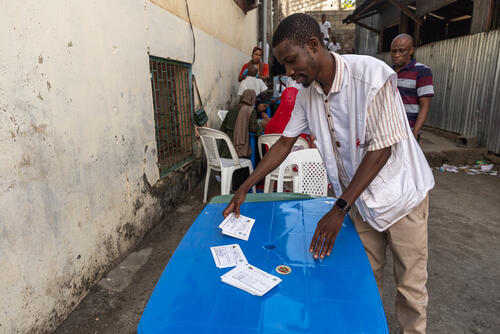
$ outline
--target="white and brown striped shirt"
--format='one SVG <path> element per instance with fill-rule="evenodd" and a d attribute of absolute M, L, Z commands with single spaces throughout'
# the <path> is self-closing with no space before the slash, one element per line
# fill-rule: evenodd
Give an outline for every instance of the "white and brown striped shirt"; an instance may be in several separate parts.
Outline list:
<path fill-rule="evenodd" d="M 329 124 L 330 133 L 336 136 L 335 127 L 348 128 L 349 116 L 349 106 L 329 102 L 344 87 L 345 65 L 341 56 L 331 53 L 335 60 L 336 71 L 330 92 L 326 96 L 318 82 L 313 83 L 311 89 L 315 90 L 314 98 L 310 100 L 306 97 L 307 103 L 302 103 L 298 100 L 305 97 L 298 96 L 291 119 L 283 133 L 285 137 L 294 137 L 303 132 L 308 132 L 308 122 L 304 108 L 312 108 L 325 113 Z M 403 121 L 398 112 L 395 99 L 390 80 L 389 79 L 379 91 L 370 104 L 367 111 L 365 142 L 368 151 L 373 151 L 389 147 L 408 138 Z M 337 137 L 333 149 L 334 154 L 340 156 L 349 156 L 349 147 L 343 143 L 344 138 Z M 341 159 L 337 159 L 339 178 L 344 188 L 350 183 Z"/>
<path fill-rule="evenodd" d="M 403 140 L 407 139 L 407 135 L 401 122 L 395 102 L 391 81 L 387 80 L 385 84 L 376 95 L 368 108 L 367 115 L 365 143 L 369 143 L 367 151 L 373 151 L 385 148 Z M 345 69 L 344 63 L 342 59 L 339 55 L 332 53 L 335 59 L 336 67 L 336 72 L 330 93 L 336 93 L 341 91 Z M 321 86 L 315 82 L 318 87 Z"/>

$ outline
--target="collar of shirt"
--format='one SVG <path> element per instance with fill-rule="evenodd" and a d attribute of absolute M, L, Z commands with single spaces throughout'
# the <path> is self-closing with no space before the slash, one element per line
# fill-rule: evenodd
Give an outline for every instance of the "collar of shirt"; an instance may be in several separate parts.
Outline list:
<path fill-rule="evenodd" d="M 330 53 L 335 60 L 335 75 L 330 89 L 329 94 L 341 92 L 340 91 L 342 88 L 343 84 L 344 70 L 345 72 L 344 66 L 344 62 L 341 56 L 337 54 L 334 52 L 330 52 Z M 314 81 L 313 84 L 314 87 L 318 92 L 319 93 L 324 95 L 323 89 L 320 84 L 316 81 Z"/>
<path fill-rule="evenodd" d="M 404 68 L 399 71 L 399 73 L 403 71 L 405 71 L 409 70 L 413 67 L 414 67 L 416 63 L 416 59 L 412 59 Z M 392 65 L 393 70 L 395 67 L 395 65 Z"/>

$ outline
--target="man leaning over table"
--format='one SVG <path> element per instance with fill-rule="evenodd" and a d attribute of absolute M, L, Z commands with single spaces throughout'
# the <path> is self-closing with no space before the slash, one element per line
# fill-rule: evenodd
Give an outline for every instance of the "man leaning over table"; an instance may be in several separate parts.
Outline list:
<path fill-rule="evenodd" d="M 305 132 L 317 136 L 315 143 L 319 150 L 327 170 L 329 179 L 338 198 L 333 208 L 319 221 L 310 245 L 310 251 L 316 260 L 330 255 L 345 216 L 349 212 L 365 248 L 381 293 L 382 289 L 386 245 L 390 245 L 394 258 L 394 271 L 397 288 L 396 310 L 398 319 L 404 333 L 425 333 L 428 296 L 426 288 L 427 272 L 427 238 L 428 192 L 435 185 L 432 173 L 408 125 L 401 99 L 396 90 L 397 75 L 388 65 L 372 57 L 352 55 L 341 56 L 327 51 L 323 45 L 320 27 L 314 19 L 304 14 L 293 14 L 280 23 L 273 36 L 273 52 L 286 69 L 288 75 L 305 87 L 299 91 L 291 118 L 281 138 L 274 144 L 255 170 L 237 191 L 223 213 L 225 217 L 234 211 L 237 217 L 250 187 L 280 165 L 290 152 L 299 134 Z"/>

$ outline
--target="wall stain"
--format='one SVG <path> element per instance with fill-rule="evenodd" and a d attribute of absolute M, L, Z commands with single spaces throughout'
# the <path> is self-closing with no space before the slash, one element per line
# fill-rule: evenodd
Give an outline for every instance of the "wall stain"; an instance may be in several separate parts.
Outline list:
<path fill-rule="evenodd" d="M 51 87 L 51 83 L 48 81 L 46 82 L 47 86 L 47 88 L 50 92 Z"/>
<path fill-rule="evenodd" d="M 73 47 L 73 44 L 71 40 L 67 45 L 68 48 Z"/>
<path fill-rule="evenodd" d="M 135 216 L 139 210 L 144 206 L 144 202 L 142 198 L 141 197 L 137 197 L 134 203 L 133 212 Z"/>
<path fill-rule="evenodd" d="M 136 236 L 136 230 L 135 226 L 130 223 L 126 223 L 122 226 L 119 226 L 117 229 L 118 234 L 122 236 L 125 240 L 129 240 Z"/>
<path fill-rule="evenodd" d="M 139 197 L 134 204 L 142 207 L 140 216 L 131 221 L 126 218 L 129 214 L 122 216 L 115 233 L 99 238 L 95 242 L 95 247 L 91 253 L 84 256 L 77 255 L 77 259 L 82 258 L 73 272 L 66 272 L 62 275 L 51 280 L 46 292 L 51 292 L 58 301 L 56 306 L 38 315 L 42 321 L 35 321 L 28 329 L 27 333 L 45 333 L 52 332 L 78 304 L 92 287 L 112 268 L 127 255 L 127 251 L 160 221 L 162 215 L 167 214 L 182 200 L 189 191 L 193 189 L 204 176 L 204 161 L 199 158 L 173 172 L 152 186 L 144 173 L 141 179 L 136 179 L 141 192 L 134 194 Z M 149 199 L 154 201 L 146 205 L 145 201 Z M 70 261 L 75 261 L 73 256 Z"/>
<path fill-rule="evenodd" d="M 38 59 L 38 63 L 41 64 L 43 63 L 43 58 L 41 54 Z"/>
<path fill-rule="evenodd" d="M 21 160 L 19 164 L 19 167 L 27 167 L 31 165 L 30 156 L 28 155 L 22 155 Z"/>
<path fill-rule="evenodd" d="M 142 178 L 143 180 L 143 184 L 142 193 L 151 193 L 153 189 L 152 185 L 150 183 L 147 178 L 146 174 L 144 173 Z"/>
<path fill-rule="evenodd" d="M 34 131 L 35 132 L 39 134 L 45 134 L 47 129 L 48 125 L 43 123 L 38 125 L 37 125 L 33 123 L 31 125 Z"/>

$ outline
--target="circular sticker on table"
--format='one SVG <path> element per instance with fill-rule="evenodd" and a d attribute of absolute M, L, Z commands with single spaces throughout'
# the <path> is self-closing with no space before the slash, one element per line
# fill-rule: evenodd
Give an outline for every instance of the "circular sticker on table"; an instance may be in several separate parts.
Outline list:
<path fill-rule="evenodd" d="M 285 275 L 292 273 L 290 272 L 292 271 L 290 267 L 286 265 L 279 265 L 281 266 L 277 266 L 275 270 L 280 274 Z"/>

